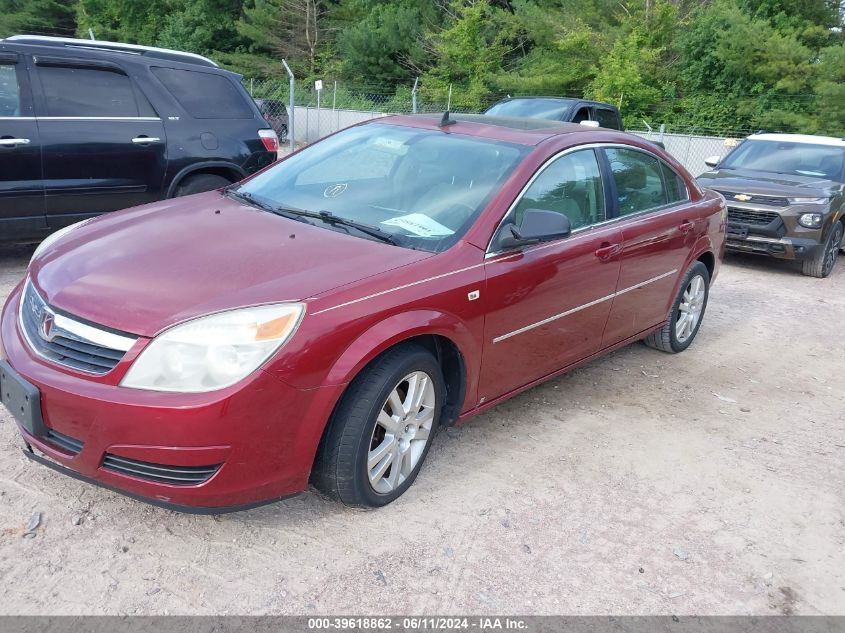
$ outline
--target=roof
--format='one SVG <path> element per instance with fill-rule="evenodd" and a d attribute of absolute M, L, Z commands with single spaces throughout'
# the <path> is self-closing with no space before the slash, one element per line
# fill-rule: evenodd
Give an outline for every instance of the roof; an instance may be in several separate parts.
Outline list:
<path fill-rule="evenodd" d="M 58 47 L 76 49 L 124 53 L 198 64 L 206 66 L 219 67 L 214 61 L 206 57 L 193 53 L 169 49 L 106 41 L 31 35 L 15 35 L 4 39 L 0 39 L 0 43 L 7 42 L 38 46 Z"/>
<path fill-rule="evenodd" d="M 456 123 L 445 128 L 439 127 L 443 114 L 422 114 L 398 115 L 370 120 L 368 123 L 390 123 L 427 129 L 437 129 L 450 132 L 488 138 L 525 145 L 536 145 L 546 139 L 564 134 L 598 132 L 603 129 L 578 124 L 523 117 L 503 117 L 479 114 L 462 114 L 450 113 L 450 119 Z"/>
<path fill-rule="evenodd" d="M 845 139 L 841 138 L 822 136 L 798 134 L 757 133 L 749 136 L 748 140 L 754 140 L 801 143 L 839 147 L 845 148 Z"/>

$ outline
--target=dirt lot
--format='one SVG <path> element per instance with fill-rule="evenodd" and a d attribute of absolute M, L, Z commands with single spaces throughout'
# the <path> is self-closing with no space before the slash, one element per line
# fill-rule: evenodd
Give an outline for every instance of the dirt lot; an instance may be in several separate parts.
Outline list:
<path fill-rule="evenodd" d="M 182 515 L 158 509 L 59 475 L 24 459 L 14 423 L 4 411 L 0 420 L 0 614 L 167 614 L 406 613 L 845 614 L 845 336 L 845 264 L 828 281 L 804 278 L 788 265 L 732 256 L 718 278 L 698 341 L 686 353 L 670 357 L 637 344 L 528 392 L 460 427 L 439 434 L 421 475 L 407 495 L 387 508 L 370 512 L 351 511 L 309 492 L 291 500 L 242 513 L 215 517 Z M 0 249 L 0 300 L 23 274 L 29 249 Z M 21 537 L 33 512 L 43 513 L 35 538 Z"/>

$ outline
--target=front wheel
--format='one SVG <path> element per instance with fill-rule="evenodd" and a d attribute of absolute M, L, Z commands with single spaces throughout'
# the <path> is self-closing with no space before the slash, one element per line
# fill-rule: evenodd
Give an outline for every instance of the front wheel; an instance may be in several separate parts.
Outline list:
<path fill-rule="evenodd" d="M 403 494 L 414 481 L 426 456 L 439 423 L 445 390 L 442 372 L 436 359 L 426 349 L 409 343 L 390 350 L 370 364 L 351 384 L 333 415 L 319 448 L 312 475 L 312 482 L 318 489 L 348 505 L 363 507 L 376 507 L 388 504 Z"/>
<path fill-rule="evenodd" d="M 813 259 L 805 260 L 802 263 L 802 270 L 804 275 L 820 278 L 825 278 L 829 276 L 833 270 L 843 241 L 843 222 L 837 222 L 831 230 L 827 240 L 823 247 Z"/>
<path fill-rule="evenodd" d="M 688 270 L 681 284 L 679 293 L 674 302 L 672 309 L 662 327 L 654 332 L 644 339 L 645 344 L 656 349 L 669 353 L 677 353 L 686 350 L 694 339 L 700 327 L 706 308 L 709 295 L 709 288 L 710 276 L 707 268 L 702 262 L 696 262 Z"/>

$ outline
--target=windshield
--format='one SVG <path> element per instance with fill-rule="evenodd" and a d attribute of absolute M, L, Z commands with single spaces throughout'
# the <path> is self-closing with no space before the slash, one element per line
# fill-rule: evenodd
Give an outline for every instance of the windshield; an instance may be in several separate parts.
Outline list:
<path fill-rule="evenodd" d="M 307 148 L 243 184 L 237 190 L 265 206 L 277 210 L 308 213 L 306 219 L 329 229 L 344 231 L 361 238 L 375 237 L 340 221 L 345 220 L 372 227 L 392 237 L 398 245 L 437 252 L 446 249 L 464 234 L 508 175 L 530 148 L 523 146 L 440 131 L 416 129 L 385 124 L 370 124 L 343 131 Z"/>
<path fill-rule="evenodd" d="M 539 118 L 553 120 L 561 120 L 563 116 L 571 107 L 571 101 L 559 99 L 513 99 L 496 104 L 484 113 L 488 115 L 518 117 Z"/>
<path fill-rule="evenodd" d="M 725 169 L 741 169 L 791 175 L 798 175 L 840 180 L 845 162 L 845 148 L 815 144 L 768 140 L 746 140 L 718 166 Z"/>

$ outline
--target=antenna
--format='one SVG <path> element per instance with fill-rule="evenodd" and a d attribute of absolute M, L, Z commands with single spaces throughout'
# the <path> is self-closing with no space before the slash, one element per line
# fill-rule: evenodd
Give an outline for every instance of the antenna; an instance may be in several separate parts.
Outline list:
<path fill-rule="evenodd" d="M 450 113 L 447 109 L 444 113 L 442 118 L 439 124 L 439 127 L 446 127 L 452 125 L 457 122 L 449 117 Z"/>

